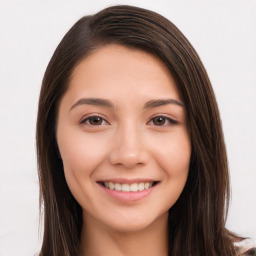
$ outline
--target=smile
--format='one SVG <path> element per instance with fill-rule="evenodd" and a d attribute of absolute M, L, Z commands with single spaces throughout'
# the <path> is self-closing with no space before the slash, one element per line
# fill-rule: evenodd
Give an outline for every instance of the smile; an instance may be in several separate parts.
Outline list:
<path fill-rule="evenodd" d="M 144 182 L 128 184 L 124 184 L 111 182 L 102 182 L 101 184 L 105 187 L 111 189 L 109 190 L 114 190 L 126 192 L 132 192 L 143 191 L 148 189 L 152 187 L 154 183 L 152 182 Z"/>
<path fill-rule="evenodd" d="M 135 181 L 124 181 L 118 180 L 116 181 L 98 181 L 97 183 L 101 189 L 101 191 L 108 195 L 116 200 L 121 201 L 125 203 L 130 203 L 138 201 L 149 196 L 155 188 L 160 182 L 158 181 Z"/>

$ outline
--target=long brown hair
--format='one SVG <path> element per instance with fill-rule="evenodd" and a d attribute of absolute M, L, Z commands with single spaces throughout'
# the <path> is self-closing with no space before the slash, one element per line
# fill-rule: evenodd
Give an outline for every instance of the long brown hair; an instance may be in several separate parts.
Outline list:
<path fill-rule="evenodd" d="M 40 200 L 44 215 L 44 234 L 40 256 L 73 256 L 78 254 L 82 221 L 82 213 L 81 208 L 72 195 L 65 180 L 62 163 L 59 157 L 55 134 L 58 105 L 68 86 L 71 73 L 76 65 L 93 51 L 104 45 L 114 43 L 137 48 L 158 56 L 168 68 L 174 77 L 186 107 L 188 128 L 192 145 L 192 151 L 189 174 L 184 190 L 176 203 L 169 211 L 169 255 L 175 256 L 186 255 L 205 255 L 210 256 L 217 255 L 228 256 L 235 255 L 235 249 L 232 242 L 235 236 L 225 229 L 225 225 L 230 193 L 227 159 L 220 117 L 215 97 L 207 74 L 199 57 L 189 42 L 173 23 L 155 12 L 131 6 L 114 6 L 105 9 L 92 16 L 86 16 L 80 19 L 66 34 L 55 51 L 44 75 L 39 102 L 36 137 L 37 143 L 38 168 L 40 187 Z"/>

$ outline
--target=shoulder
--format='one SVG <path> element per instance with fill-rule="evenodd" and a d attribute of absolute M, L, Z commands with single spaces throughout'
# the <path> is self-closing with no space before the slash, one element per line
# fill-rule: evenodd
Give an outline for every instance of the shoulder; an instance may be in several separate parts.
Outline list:
<path fill-rule="evenodd" d="M 245 239 L 238 242 L 235 242 L 234 244 L 236 248 L 237 254 L 237 256 L 256 256 L 256 246 L 254 242 L 250 239 Z"/>

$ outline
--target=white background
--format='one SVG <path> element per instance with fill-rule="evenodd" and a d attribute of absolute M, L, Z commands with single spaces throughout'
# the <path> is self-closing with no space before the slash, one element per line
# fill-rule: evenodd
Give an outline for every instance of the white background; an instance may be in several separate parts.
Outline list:
<path fill-rule="evenodd" d="M 153 1 L 145 0 L 136 1 L 64 0 L 26 0 L 20 1 L 0 0 L 0 173 L 0 256 L 26 256 L 35 254 L 40 249 L 38 198 L 38 184 L 35 154 L 35 128 L 37 105 L 41 81 L 48 62 L 56 46 L 70 27 L 82 16 L 96 12 L 105 7 L 114 4 L 125 4 L 136 5 L 156 11 L 173 21 L 187 37 L 197 50 L 207 70 L 213 85 L 219 105 L 222 118 L 229 159 L 232 188 L 232 201 L 227 226 L 238 234 L 256 239 L 256 169 L 255 165 L 256 153 L 256 15 L 256 2 L 247 0 L 185 0 L 170 1 L 158 0 Z"/>

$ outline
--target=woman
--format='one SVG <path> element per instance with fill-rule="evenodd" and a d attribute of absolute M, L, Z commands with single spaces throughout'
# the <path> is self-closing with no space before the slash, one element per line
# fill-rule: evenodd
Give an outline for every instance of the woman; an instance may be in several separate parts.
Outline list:
<path fill-rule="evenodd" d="M 184 36 L 170 21 L 155 13 L 144 9 L 128 6 L 115 6 L 107 8 L 92 16 L 87 16 L 79 20 L 65 36 L 57 48 L 48 66 L 44 77 L 40 96 L 37 125 L 37 146 L 41 202 L 44 212 L 44 237 L 40 255 L 141 255 L 242 255 L 248 248 L 243 248 L 238 244 L 242 239 L 225 229 L 225 223 L 229 199 L 229 178 L 226 153 L 219 113 L 214 94 L 206 72 L 196 52 Z M 252 247 L 248 255 L 254 255 Z"/>

